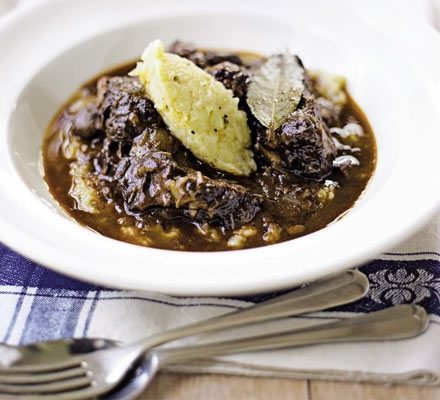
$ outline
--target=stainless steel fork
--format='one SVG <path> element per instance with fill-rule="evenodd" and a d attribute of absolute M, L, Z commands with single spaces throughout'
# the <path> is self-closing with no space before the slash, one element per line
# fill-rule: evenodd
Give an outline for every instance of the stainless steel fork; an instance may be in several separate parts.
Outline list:
<path fill-rule="evenodd" d="M 152 380 L 159 368 L 174 363 L 233 353 L 268 350 L 322 343 L 400 339 L 418 335 L 427 327 L 428 319 L 425 310 L 418 306 L 403 305 L 341 321 L 317 325 L 311 327 L 243 339 L 176 348 L 150 350 L 147 355 L 150 372 L 147 376 L 146 386 Z M 119 383 L 139 357 L 143 355 L 145 350 L 142 344 L 138 342 L 119 348 L 105 350 L 74 358 L 68 362 L 60 363 L 37 373 L 24 367 L 9 374 L 10 383 L 0 384 L 0 398 L 20 400 L 72 400 L 87 399 L 107 393 Z"/>

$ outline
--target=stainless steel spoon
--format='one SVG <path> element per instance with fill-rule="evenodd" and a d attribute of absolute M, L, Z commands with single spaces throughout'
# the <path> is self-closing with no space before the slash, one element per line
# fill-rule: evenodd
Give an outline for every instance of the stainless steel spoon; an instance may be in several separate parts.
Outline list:
<path fill-rule="evenodd" d="M 111 392 L 98 398 L 104 400 L 133 400 L 138 398 L 146 389 L 152 379 L 151 363 L 149 357 L 145 356 L 137 361 L 133 368 L 120 385 Z M 406 307 L 410 307 L 409 311 L 413 316 L 418 327 L 415 331 L 409 332 L 409 337 L 412 334 L 416 335 L 424 330 L 428 322 L 428 317 L 425 312 L 418 307 L 410 306 L 402 306 L 407 308 L 404 312 L 408 312 L 408 308 Z M 311 328 L 316 330 L 330 326 L 336 323 L 329 323 L 331 324 L 320 325 Z M 306 341 L 307 339 L 307 332 L 303 329 L 302 336 L 306 335 Z M 301 344 L 298 341 L 295 345 L 294 341 L 292 346 Z M 398 328 L 398 323 L 394 323 L 394 327 Z M 389 311 L 385 310 L 385 318 Z M 408 329 L 408 327 L 401 326 L 402 329 Z M 373 326 L 369 326 L 368 330 L 373 329 Z M 298 333 L 301 337 L 301 332 L 297 331 Z M 364 331 L 365 336 L 369 334 Z M 381 333 L 385 336 L 385 331 Z M 313 340 L 311 336 L 308 340 Z M 387 338 L 383 337 L 383 341 Z M 350 321 L 343 321 L 346 323 Z M 347 342 L 351 340 L 348 338 Z"/>
<path fill-rule="evenodd" d="M 353 302 L 363 297 L 368 290 L 368 279 L 360 271 L 346 271 L 344 273 L 315 282 L 291 292 L 254 305 L 250 307 L 198 322 L 159 333 L 142 340 L 144 346 L 146 350 L 164 343 L 186 337 L 244 325 L 317 311 Z M 76 354 L 79 347 L 83 354 L 88 347 L 93 350 L 106 346 L 106 341 L 98 339 L 85 339 L 70 339 L 39 343 L 23 346 L 3 348 L 0 359 L 0 371 L 6 368 L 37 365 L 41 366 L 53 363 L 61 363 Z"/>

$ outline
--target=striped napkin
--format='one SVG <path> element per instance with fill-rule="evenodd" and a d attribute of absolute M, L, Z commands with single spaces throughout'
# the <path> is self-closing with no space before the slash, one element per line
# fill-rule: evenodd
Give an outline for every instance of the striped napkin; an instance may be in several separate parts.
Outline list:
<path fill-rule="evenodd" d="M 206 362 L 173 366 L 172 371 L 199 372 L 212 372 L 266 376 L 396 382 L 420 384 L 440 384 L 440 217 L 417 234 L 397 247 L 360 267 L 370 280 L 371 290 L 365 299 L 351 305 L 302 317 L 287 319 L 234 331 L 234 336 L 262 333 L 286 327 L 306 326 L 324 320 L 337 320 L 403 303 L 417 303 L 426 308 L 430 315 L 431 326 L 424 334 L 414 339 L 396 342 L 336 344 L 296 349 L 217 358 Z M 0 244 L 0 341 L 9 344 L 21 344 L 64 337 L 83 336 L 110 338 L 126 342 L 170 328 L 239 309 L 275 296 L 280 293 L 269 293 L 245 297 L 179 297 L 135 291 L 120 291 L 81 282 L 57 274 L 33 263 Z M 418 11 L 421 18 L 432 17 L 427 1 L 406 0 L 398 4 L 428 6 Z M 0 13 L 13 5 L 13 0 L 0 0 Z M 223 339 L 232 337 L 230 332 L 205 338 Z"/>
<path fill-rule="evenodd" d="M 432 384 L 440 384 L 440 217 L 410 239 L 360 268 L 369 278 L 371 289 L 366 298 L 351 305 L 302 317 L 286 319 L 234 331 L 234 335 L 259 334 L 287 327 L 305 326 L 324 320 L 340 319 L 402 303 L 418 303 L 430 312 L 430 328 L 418 338 L 395 342 L 338 344 L 219 358 L 209 362 L 180 365 L 171 368 L 176 371 L 235 373 L 264 376 L 341 379 Z M 63 337 L 80 336 L 101 337 L 129 341 L 166 329 L 239 309 L 275 296 L 280 293 L 269 293 L 245 297 L 179 297 L 135 291 L 118 291 L 77 281 L 40 267 L 1 245 L 0 257 L 0 341 L 11 344 L 20 344 Z M 205 338 L 226 339 L 232 336 L 228 333 Z"/>

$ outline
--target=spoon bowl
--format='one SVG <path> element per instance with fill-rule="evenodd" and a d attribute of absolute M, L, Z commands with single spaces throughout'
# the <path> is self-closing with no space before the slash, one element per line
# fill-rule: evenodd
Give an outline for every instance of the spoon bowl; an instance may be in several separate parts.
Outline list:
<path fill-rule="evenodd" d="M 138 361 L 134 363 L 133 367 L 127 374 L 117 387 L 110 392 L 104 395 L 99 397 L 99 399 L 106 400 L 133 400 L 139 397 L 145 390 L 157 372 L 158 365 L 148 354 L 138 359 Z"/>

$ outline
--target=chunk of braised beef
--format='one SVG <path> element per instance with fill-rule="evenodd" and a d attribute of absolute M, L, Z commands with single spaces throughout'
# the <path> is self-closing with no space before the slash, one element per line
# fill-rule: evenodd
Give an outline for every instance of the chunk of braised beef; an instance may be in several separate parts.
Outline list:
<path fill-rule="evenodd" d="M 243 63 L 241 59 L 238 55 L 232 54 L 221 54 L 208 51 L 203 51 L 199 50 L 191 43 L 179 41 L 176 41 L 169 46 L 168 51 L 175 54 L 188 59 L 194 63 L 201 68 L 204 68 L 227 61 L 241 66 Z"/>
<path fill-rule="evenodd" d="M 129 142 L 135 137 L 139 135 L 148 127 L 156 127 L 161 125 L 162 121 L 153 104 L 145 95 L 143 87 L 137 79 L 132 77 L 104 77 L 99 80 L 97 84 L 97 95 L 103 120 L 103 126 L 106 137 L 112 140 Z"/>
<path fill-rule="evenodd" d="M 327 127 L 316 110 L 316 106 L 313 99 L 309 99 L 302 107 L 296 110 L 282 127 L 275 131 L 271 131 L 260 126 L 257 130 L 257 149 L 272 165 L 285 168 L 291 171 L 298 177 L 320 181 L 329 175 L 332 170 L 332 164 L 336 154 L 336 148 Z"/>
<path fill-rule="evenodd" d="M 100 133 L 102 129 L 102 116 L 95 102 L 91 101 L 84 101 L 84 106 L 79 109 L 72 117 L 72 133 L 81 137 L 87 139 L 94 137 Z"/>
<path fill-rule="evenodd" d="M 260 209 L 260 199 L 242 186 L 225 180 L 214 179 L 204 176 L 201 172 L 187 168 L 180 167 L 174 160 L 171 153 L 163 151 L 155 145 L 151 146 L 148 132 L 137 138 L 129 156 L 122 159 L 116 170 L 115 178 L 119 183 L 118 187 L 123 198 L 126 211 L 139 217 L 150 209 L 154 209 L 158 207 L 174 208 L 180 211 L 181 215 L 192 221 L 217 225 L 230 229 L 237 227 L 252 220 Z"/>
<path fill-rule="evenodd" d="M 94 158 L 93 163 L 95 170 L 101 179 L 112 180 L 122 158 L 128 157 L 131 149 L 131 144 L 121 141 L 115 141 L 108 138 L 103 138 L 100 150 Z M 179 145 L 176 139 L 168 132 L 162 128 L 146 128 L 143 137 L 146 143 L 150 149 L 156 149 L 164 152 L 173 153 L 176 151 Z"/>
<path fill-rule="evenodd" d="M 310 110 L 299 110 L 294 113 L 291 120 L 284 124 L 281 129 L 281 139 L 284 156 L 283 158 L 286 162 L 289 169 L 292 169 L 295 174 L 301 177 L 320 180 L 331 174 L 332 165 L 335 155 L 335 147 L 321 119 L 313 112 Z"/>
<path fill-rule="evenodd" d="M 316 102 L 317 112 L 324 122 L 329 128 L 341 125 L 341 118 L 342 110 L 341 106 L 337 105 L 331 101 L 323 97 L 317 97 Z"/>
<path fill-rule="evenodd" d="M 102 145 L 99 151 L 93 159 L 93 164 L 95 171 L 100 179 L 108 180 L 112 180 L 114 174 L 117 166 L 122 158 L 128 155 L 130 150 L 129 145 L 121 141 L 115 141 L 105 137 L 102 141 Z"/>
<path fill-rule="evenodd" d="M 59 130 L 67 134 L 71 134 L 75 136 L 78 136 L 83 139 L 90 139 L 99 135 L 102 131 L 102 116 L 96 102 L 96 97 L 86 96 L 79 99 L 66 109 L 57 120 L 56 125 Z"/>
<path fill-rule="evenodd" d="M 239 56 L 235 54 L 220 54 L 209 52 L 205 52 L 205 55 L 207 62 L 206 62 L 208 66 L 212 66 L 223 62 L 228 62 L 237 65 L 242 66 L 243 62 Z"/>
<path fill-rule="evenodd" d="M 233 92 L 235 97 L 244 98 L 247 92 L 248 85 L 249 73 L 245 67 L 232 63 L 228 61 L 225 61 L 207 68 L 206 71 L 213 76 L 216 80 L 221 82 L 225 87 Z"/>
<path fill-rule="evenodd" d="M 268 166 L 262 168 L 261 172 L 256 178 L 256 182 L 264 196 L 264 208 L 267 214 L 268 212 L 274 215 L 283 215 L 284 218 L 289 219 L 298 223 L 302 223 L 306 217 L 320 208 L 319 200 L 317 193 L 321 187 L 319 183 L 315 182 L 305 182 L 295 181 L 289 173 L 275 168 Z"/>
<path fill-rule="evenodd" d="M 178 40 L 176 40 L 167 48 L 168 52 L 173 53 L 185 58 L 189 58 L 192 55 L 198 51 L 201 52 L 191 43 Z"/>
<path fill-rule="evenodd" d="M 227 181 L 203 177 L 202 181 L 197 182 L 194 188 L 197 192 L 195 206 L 197 211 L 194 216 L 194 209 L 191 205 L 186 212 L 186 215 L 202 223 L 209 223 L 221 226 L 227 229 L 234 229 L 252 221 L 260 209 L 260 198 L 252 194 L 244 187 L 240 185 L 231 183 Z"/>

